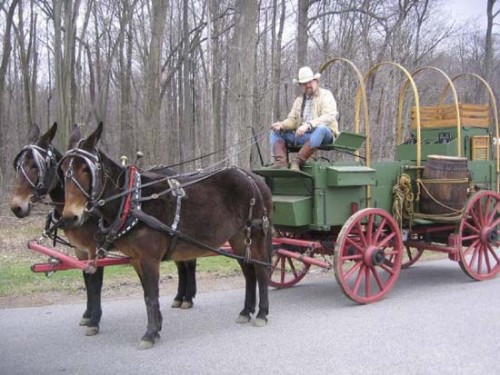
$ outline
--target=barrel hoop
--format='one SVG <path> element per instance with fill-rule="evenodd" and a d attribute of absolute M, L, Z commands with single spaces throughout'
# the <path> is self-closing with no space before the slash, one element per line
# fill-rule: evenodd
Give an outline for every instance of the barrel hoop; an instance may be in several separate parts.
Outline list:
<path fill-rule="evenodd" d="M 418 181 L 429 184 L 445 183 L 450 184 L 461 184 L 470 182 L 468 177 L 463 177 L 465 178 L 451 179 L 440 178 L 438 179 L 419 179 Z"/>

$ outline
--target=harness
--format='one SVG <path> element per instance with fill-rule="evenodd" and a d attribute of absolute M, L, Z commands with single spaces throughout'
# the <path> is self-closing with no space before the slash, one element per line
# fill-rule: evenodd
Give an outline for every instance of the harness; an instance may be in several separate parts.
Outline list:
<path fill-rule="evenodd" d="M 152 228 L 168 234 L 171 238 L 170 245 L 164 258 L 169 259 L 179 239 L 188 242 L 209 251 L 248 263 L 260 264 L 269 267 L 271 263 L 251 259 L 251 247 L 252 243 L 251 232 L 254 227 L 261 227 L 266 237 L 270 227 L 266 208 L 263 206 L 263 217 L 255 219 L 253 215 L 253 210 L 256 203 L 256 193 L 262 203 L 262 198 L 253 178 L 239 168 L 235 169 L 246 176 L 250 182 L 253 195 L 249 202 L 249 209 L 247 221 L 241 231 L 245 232 L 245 255 L 241 256 L 211 247 L 178 230 L 181 219 L 181 212 L 182 200 L 187 198 L 184 188 L 200 182 L 217 174 L 225 169 L 220 169 L 194 180 L 181 183 L 173 176 L 169 176 L 142 184 L 140 174 L 135 166 L 128 167 L 125 176 L 124 191 L 105 199 L 100 199 L 104 190 L 101 176 L 103 172 L 99 156 L 78 148 L 68 151 L 61 161 L 70 158 L 67 170 L 64 177 L 71 180 L 88 200 L 86 210 L 100 216 L 97 239 L 100 244 L 96 255 L 102 255 L 108 252 L 115 242 L 127 234 L 140 222 Z M 176 203 L 174 218 L 169 226 L 155 217 L 147 214 L 141 208 L 141 202 L 156 199 L 168 193 L 172 194 Z M 73 168 L 73 162 L 75 157 L 80 157 L 88 166 L 92 179 L 90 192 L 85 191 L 74 175 Z M 103 217 L 99 209 L 107 203 L 121 197 L 120 209 L 113 222 L 106 228 Z M 144 187 L 159 183 L 166 180 L 170 187 L 163 191 L 146 196 L 142 196 L 141 192 Z"/>
<path fill-rule="evenodd" d="M 63 158 L 59 161 L 58 169 L 60 172 L 62 163 L 67 159 L 69 159 L 69 163 L 68 168 L 64 176 L 61 176 L 63 181 L 67 179 L 71 180 L 79 189 L 83 195 L 87 198 L 89 205 L 93 205 L 99 198 L 103 191 L 104 186 L 100 177 L 99 173 L 102 167 L 99 158 L 99 153 L 97 152 L 94 154 L 85 150 L 81 149 L 77 147 L 67 151 Z M 82 158 L 88 167 L 91 174 L 91 181 L 90 194 L 85 190 L 74 176 L 73 163 L 76 157 Z"/>
<path fill-rule="evenodd" d="M 55 183 L 55 178 L 56 156 L 52 145 L 49 145 L 47 149 L 45 149 L 37 145 L 30 144 L 23 147 L 23 148 L 15 158 L 13 164 L 14 169 L 23 176 L 33 189 L 34 195 L 37 198 L 43 198 Z M 36 184 L 29 176 L 25 169 L 25 165 L 26 157 L 30 152 L 38 172 L 38 181 Z"/>
<path fill-rule="evenodd" d="M 114 242 L 128 233 L 136 226 L 139 220 L 131 215 L 132 210 L 141 210 L 141 176 L 135 165 L 132 165 L 126 169 L 124 185 L 127 187 L 128 194 L 123 196 L 121 202 L 118 214 L 113 222 L 106 228 L 102 215 L 100 215 L 99 222 L 99 235 L 104 238 L 105 238 L 104 243 L 101 247 L 106 250 L 111 247 Z"/>

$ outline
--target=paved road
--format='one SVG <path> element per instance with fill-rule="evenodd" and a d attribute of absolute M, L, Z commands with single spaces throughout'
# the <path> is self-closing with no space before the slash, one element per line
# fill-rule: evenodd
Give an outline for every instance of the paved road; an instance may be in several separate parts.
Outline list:
<path fill-rule="evenodd" d="M 168 307 L 171 296 L 162 296 L 164 323 L 161 342 L 148 351 L 138 351 L 136 346 L 145 329 L 146 317 L 142 300 L 105 301 L 101 335 L 87 338 L 77 324 L 84 305 L 56 305 L 43 307 L 0 310 L 0 374 L 138 374 L 305 374 L 500 374 L 500 277 L 487 282 L 472 282 L 460 269 L 457 263 L 446 260 L 420 263 L 402 273 L 395 288 L 385 300 L 375 304 L 363 306 L 356 305 L 343 296 L 332 273 L 315 277 L 307 277 L 296 287 L 286 290 L 271 290 L 271 312 L 268 327 L 260 328 L 232 323 L 242 304 L 243 290 L 238 289 L 199 294 L 194 310 L 187 311 L 172 310 Z"/>

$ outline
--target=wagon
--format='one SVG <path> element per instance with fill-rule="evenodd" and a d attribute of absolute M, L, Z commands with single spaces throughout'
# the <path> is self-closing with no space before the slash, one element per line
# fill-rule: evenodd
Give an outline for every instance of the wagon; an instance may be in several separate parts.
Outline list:
<path fill-rule="evenodd" d="M 331 145 L 321 146 L 323 150 L 347 151 L 358 156 L 355 161 L 316 160 L 307 162 L 301 171 L 262 168 L 254 171 L 265 178 L 273 194 L 275 238 L 270 285 L 277 288 L 288 288 L 302 280 L 312 265 L 334 270 L 335 276 L 345 295 L 354 301 L 363 304 L 378 301 L 389 293 L 403 268 L 409 267 L 419 259 L 424 251 L 444 252 L 453 261 L 457 261 L 464 272 L 476 281 L 494 278 L 500 270 L 498 229 L 499 225 L 499 162 L 498 143 L 494 154 L 490 125 L 492 121 L 498 139 L 498 114 L 495 97 L 488 83 L 478 76 L 469 75 L 483 83 L 489 95 L 489 105 L 459 103 L 454 81 L 468 75 L 450 78 L 442 71 L 433 67 L 422 68 L 411 74 L 401 65 L 390 62 L 376 64 L 364 77 L 350 60 L 335 58 L 323 65 L 321 71 L 335 63 L 347 63 L 357 75 L 359 83 L 356 99 L 355 133 L 342 133 Z M 369 118 L 364 83 L 381 68 L 398 68 L 407 76 L 399 96 L 398 143 L 393 161 L 371 162 Z M 439 104 L 421 108 L 414 78 L 424 72 L 440 73 L 446 83 Z M 411 136 L 402 140 L 402 125 L 404 102 L 408 88 L 412 89 L 414 103 L 411 120 Z M 364 118 L 364 135 L 360 131 L 360 110 Z M 453 104 L 444 103 L 451 92 Z M 364 158 L 358 150 L 365 144 Z"/>
<path fill-rule="evenodd" d="M 402 65 L 391 62 L 378 63 L 363 76 L 357 67 L 348 59 L 336 58 L 323 64 L 321 71 L 336 63 L 345 63 L 354 71 L 359 83 L 356 96 L 354 133 L 342 132 L 333 143 L 322 147 L 324 151 L 336 150 L 353 154 L 355 161 L 318 160 L 307 162 L 301 171 L 261 168 L 253 171 L 264 177 L 273 195 L 273 254 L 269 284 L 277 288 L 288 288 L 302 281 L 312 265 L 333 270 L 344 294 L 357 303 L 371 303 L 384 298 L 394 286 L 402 268 L 411 267 L 425 251 L 443 252 L 453 261 L 457 261 L 464 272 L 476 281 L 494 278 L 500 270 L 498 229 L 499 225 L 499 176 L 500 170 L 498 141 L 494 150 L 490 128 L 493 123 L 495 140 L 500 139 L 495 95 L 488 83 L 475 74 L 463 74 L 451 78 L 436 67 L 424 67 L 410 74 Z M 371 162 L 370 126 L 365 84 L 380 68 L 398 68 L 406 77 L 399 94 L 397 140 L 394 161 Z M 49 256 L 49 262 L 33 265 L 32 271 L 49 273 L 67 269 L 87 269 L 88 263 L 63 254 L 56 249 L 32 241 L 27 245 L 30 249 Z M 425 72 L 438 73 L 446 83 L 438 105 L 421 107 L 415 78 Z M 459 102 L 454 82 L 468 76 L 474 78 L 484 85 L 489 97 L 489 103 L 480 105 Z M 403 140 L 403 116 L 404 102 L 409 87 L 413 95 L 414 106 L 411 112 L 410 136 Z M 93 266 L 107 266 L 130 263 L 127 257 L 98 259 Z M 215 253 L 231 256 L 229 246 Z M 446 105 L 445 100 L 451 93 L 452 103 Z M 363 133 L 360 124 L 362 117 L 365 123 Z"/>

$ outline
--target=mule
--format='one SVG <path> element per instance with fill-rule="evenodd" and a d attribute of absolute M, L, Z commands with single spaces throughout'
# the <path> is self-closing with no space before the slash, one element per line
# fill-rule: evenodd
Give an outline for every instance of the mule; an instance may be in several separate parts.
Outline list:
<path fill-rule="evenodd" d="M 188 260 L 208 255 L 228 241 L 234 255 L 238 260 L 246 281 L 244 305 L 237 318 L 237 323 L 249 323 L 254 313 L 257 300 L 256 290 L 258 284 L 259 296 L 259 309 L 254 321 L 255 326 L 266 326 L 269 309 L 268 290 L 268 271 L 272 244 L 269 223 L 272 211 L 272 203 L 270 190 L 261 178 L 250 172 L 233 167 L 194 176 L 170 178 L 151 172 L 146 172 L 136 175 L 136 184 L 125 184 L 126 169 L 96 148 L 104 128 L 101 122 L 94 132 L 82 141 L 71 135 L 69 149 L 60 164 L 60 171 L 65 177 L 65 203 L 62 216 L 68 226 L 79 227 L 86 224 L 90 212 L 97 212 L 105 223 L 113 223 L 122 211 L 119 197 L 125 194 L 135 194 L 140 206 L 131 211 L 131 216 L 136 219 L 136 224 L 125 236 L 113 239 L 117 247 L 130 258 L 142 284 L 147 314 L 147 328 L 139 343 L 139 349 L 151 348 L 159 338 L 162 325 L 162 316 L 159 303 L 159 267 L 162 260 Z"/>
<path fill-rule="evenodd" d="M 30 215 L 32 205 L 40 201 L 48 194 L 55 208 L 50 215 L 54 218 L 60 218 L 64 201 L 64 192 L 63 181 L 58 178 L 57 165 L 63 155 L 51 144 L 57 130 L 57 122 L 46 132 L 40 136 L 40 129 L 36 124 L 31 127 L 26 145 L 20 152 L 14 161 L 14 167 L 17 173 L 17 180 L 12 190 L 12 196 L 10 202 L 11 211 L 19 218 L 24 218 Z M 86 327 L 86 335 L 90 336 L 98 334 L 100 320 L 102 315 L 101 300 L 101 294 L 104 271 L 102 267 L 97 267 L 94 273 L 82 272 L 87 295 L 87 305 L 79 324 Z M 193 299 L 196 294 L 196 281 L 195 277 L 196 261 L 176 262 L 179 276 L 178 290 L 171 307 L 189 308 L 193 306 Z M 75 247 L 75 254 L 79 260 L 88 260 L 88 255 L 97 245 L 94 236 L 98 228 L 97 220 L 91 217 L 84 225 L 78 228 L 63 228 L 70 243 Z M 158 173 L 169 174 L 176 174 L 172 170 L 165 168 L 157 168 Z"/>

